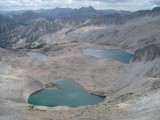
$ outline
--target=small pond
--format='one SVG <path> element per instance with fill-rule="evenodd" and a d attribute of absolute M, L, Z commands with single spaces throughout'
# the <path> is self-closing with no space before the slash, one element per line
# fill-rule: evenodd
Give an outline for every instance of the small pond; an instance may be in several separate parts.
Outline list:
<path fill-rule="evenodd" d="M 87 48 L 89 49 L 85 49 L 83 50 L 83 54 L 90 56 L 91 56 L 101 59 L 108 59 L 115 60 L 125 63 L 129 63 L 129 62 L 133 56 L 134 55 L 130 54 L 124 50 L 103 50 L 91 49 Z"/>
<path fill-rule="evenodd" d="M 48 56 L 44 54 L 36 52 L 27 52 L 26 54 L 31 57 L 41 60 L 47 60 Z"/>
<path fill-rule="evenodd" d="M 98 103 L 104 101 L 104 97 L 97 96 L 89 93 L 83 89 L 81 85 L 78 84 L 72 80 L 68 80 L 67 79 L 63 80 L 57 80 L 53 82 L 57 84 L 64 86 L 63 87 L 62 89 L 50 88 L 45 88 L 38 91 L 34 93 L 29 96 L 28 103 L 35 105 L 46 106 L 50 107 L 59 106 L 64 106 L 75 107 L 89 105 L 97 104 Z"/>

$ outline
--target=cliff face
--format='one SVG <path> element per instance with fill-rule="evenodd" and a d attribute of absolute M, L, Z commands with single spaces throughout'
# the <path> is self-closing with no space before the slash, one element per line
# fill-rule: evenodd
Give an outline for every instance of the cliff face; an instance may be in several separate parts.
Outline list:
<path fill-rule="evenodd" d="M 152 44 L 150 45 L 149 45 L 143 48 L 141 48 L 135 51 L 135 53 L 133 59 L 134 62 L 137 61 L 135 62 L 140 61 L 145 61 L 146 62 L 151 61 L 157 58 L 158 57 L 160 57 L 160 46 L 158 45 Z"/>

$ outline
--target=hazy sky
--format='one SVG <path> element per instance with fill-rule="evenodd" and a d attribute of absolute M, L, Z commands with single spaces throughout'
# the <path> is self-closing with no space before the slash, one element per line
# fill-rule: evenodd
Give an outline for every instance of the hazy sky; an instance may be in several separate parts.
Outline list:
<path fill-rule="evenodd" d="M 160 5 L 160 0 L 0 0 L 0 11 L 9 10 L 14 10 L 31 9 L 49 8 L 53 8 L 58 7 L 64 8 L 68 7 L 75 8 L 85 7 L 92 6 L 97 9 L 108 9 L 125 10 L 129 10 L 134 11 L 142 9 L 150 9 L 152 8 Z"/>

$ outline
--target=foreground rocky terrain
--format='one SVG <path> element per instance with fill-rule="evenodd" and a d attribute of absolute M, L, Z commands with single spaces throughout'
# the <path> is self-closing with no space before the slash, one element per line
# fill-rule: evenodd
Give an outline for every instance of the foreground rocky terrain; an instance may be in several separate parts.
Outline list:
<path fill-rule="evenodd" d="M 53 33 L 44 34 L 32 42 L 30 48 L 35 48 L 45 42 L 45 45 L 40 49 L 28 49 L 26 42 L 20 39 L 12 45 L 12 50 L 0 48 L 0 120 L 53 120 L 51 119 L 58 120 L 159 120 L 160 104 L 160 59 L 160 16 L 152 14 L 153 10 L 150 14 L 144 17 L 139 17 L 127 22 L 124 24 L 113 24 L 105 26 L 103 25 L 84 25 L 70 29 L 70 27 L 61 29 Z M 65 106 L 53 107 L 52 108 L 46 107 L 29 105 L 27 102 L 29 95 L 34 92 L 45 87 L 49 83 L 53 80 L 60 79 L 63 78 L 69 78 L 74 80 L 83 86 L 88 92 L 106 96 L 105 101 L 95 105 L 91 105 L 74 108 L 70 108 Z M 107 49 L 123 49 L 134 55 L 133 59 L 127 64 L 116 61 L 99 59 L 87 56 L 82 53 L 84 48 Z M 26 52 L 31 50 L 43 53 L 48 55 L 48 59 L 44 61 L 33 58 L 26 55 Z M 40 25 L 44 26 L 47 24 L 42 24 Z M 39 31 L 34 30 L 39 34 Z"/>

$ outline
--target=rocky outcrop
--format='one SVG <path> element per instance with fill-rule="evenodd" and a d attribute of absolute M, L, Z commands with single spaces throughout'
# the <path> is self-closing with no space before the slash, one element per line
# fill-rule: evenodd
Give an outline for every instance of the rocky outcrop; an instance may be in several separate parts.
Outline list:
<path fill-rule="evenodd" d="M 159 89 L 160 87 L 160 81 L 156 81 L 152 84 L 151 89 L 152 90 Z"/>
<path fill-rule="evenodd" d="M 151 44 L 153 45 L 149 45 L 143 48 L 141 48 L 135 51 L 135 53 L 132 61 L 135 62 L 145 61 L 146 62 L 154 60 L 156 58 L 160 57 L 160 46 L 159 45 Z"/>
<path fill-rule="evenodd" d="M 106 98 L 106 96 L 105 92 L 101 91 L 95 91 L 90 94 L 98 96 L 105 98 Z"/>
<path fill-rule="evenodd" d="M 64 87 L 62 85 L 53 83 L 49 83 L 45 85 L 45 88 L 53 88 L 53 87 L 58 89 L 62 89 Z"/>

